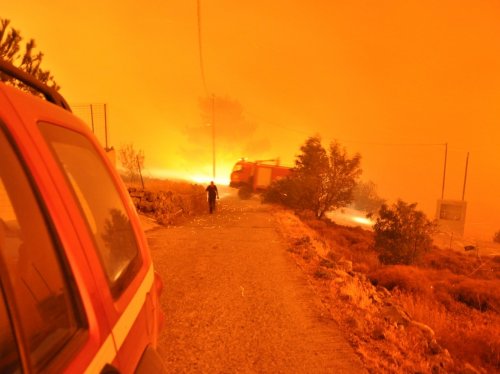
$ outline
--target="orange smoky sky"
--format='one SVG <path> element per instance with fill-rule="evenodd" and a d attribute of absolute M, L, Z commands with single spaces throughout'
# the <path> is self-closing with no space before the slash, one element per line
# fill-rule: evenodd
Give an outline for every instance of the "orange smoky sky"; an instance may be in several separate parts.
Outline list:
<path fill-rule="evenodd" d="M 196 1 L 98 1 L 72 2 L 56 0 L 50 1 L 3 2 L 0 17 L 8 18 L 26 39 L 33 37 L 45 56 L 43 65 L 52 72 L 68 101 L 73 104 L 106 103 L 108 107 L 109 141 L 116 149 L 128 142 L 145 151 L 147 171 L 153 175 L 187 175 L 210 178 L 212 170 L 212 119 L 215 124 L 215 138 L 218 182 L 227 181 L 231 167 L 242 156 L 258 159 L 280 158 L 284 164 L 292 165 L 300 146 L 308 136 L 320 134 L 325 144 L 337 138 L 351 153 L 360 152 L 362 156 L 363 179 L 375 181 L 380 195 L 390 201 L 400 198 L 417 205 L 433 218 L 437 198 L 441 197 L 445 142 L 449 145 L 445 199 L 462 199 L 466 154 L 470 152 L 469 170 L 465 199 L 468 203 L 466 232 L 491 238 L 500 227 L 500 156 L 500 4 L 497 0 L 441 1 L 424 0 L 396 1 L 260 1 L 200 0 L 200 20 Z M 210 97 L 215 98 L 213 119 L 210 110 Z"/>

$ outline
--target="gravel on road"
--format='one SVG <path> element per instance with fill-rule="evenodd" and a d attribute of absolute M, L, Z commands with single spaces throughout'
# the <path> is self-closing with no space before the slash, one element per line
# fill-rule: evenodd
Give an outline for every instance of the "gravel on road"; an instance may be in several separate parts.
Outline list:
<path fill-rule="evenodd" d="M 255 200 L 239 200 L 229 197 L 219 201 L 216 213 L 203 215 L 181 226 L 152 228 L 146 231 L 156 269 L 163 279 L 164 287 L 161 301 L 165 316 L 165 325 L 160 338 L 159 351 L 169 372 L 176 373 L 356 373 L 365 372 L 360 361 L 346 341 L 327 311 L 323 309 L 308 283 L 287 252 L 286 242 L 279 234 L 269 207 Z"/>

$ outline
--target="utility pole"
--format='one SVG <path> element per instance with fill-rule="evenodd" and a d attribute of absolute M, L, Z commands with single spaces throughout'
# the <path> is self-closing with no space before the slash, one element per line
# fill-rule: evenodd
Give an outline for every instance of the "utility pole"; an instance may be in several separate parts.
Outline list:
<path fill-rule="evenodd" d="M 92 131 L 95 135 L 94 120 L 93 107 L 91 103 L 90 105 L 91 121 Z"/>
<path fill-rule="evenodd" d="M 442 187 L 442 191 L 441 200 L 445 199 L 444 198 L 445 182 L 446 171 L 447 161 L 447 143 L 445 143 L 445 152 L 444 165 L 443 178 Z"/>
<path fill-rule="evenodd" d="M 464 200 L 466 185 L 468 169 L 469 156 L 469 152 L 468 151 L 466 159 L 465 172 L 463 188 L 462 199 L 463 202 Z"/>
<path fill-rule="evenodd" d="M 212 148 L 213 168 L 213 179 L 215 183 L 216 171 L 216 156 L 215 158 L 216 153 L 215 148 L 215 123 L 214 119 L 215 115 L 215 96 L 216 95 L 212 94 Z"/>
<path fill-rule="evenodd" d="M 105 148 L 107 152 L 109 150 L 108 145 L 108 136 L 107 119 L 107 107 L 105 103 L 104 106 L 104 116 L 105 134 Z"/>

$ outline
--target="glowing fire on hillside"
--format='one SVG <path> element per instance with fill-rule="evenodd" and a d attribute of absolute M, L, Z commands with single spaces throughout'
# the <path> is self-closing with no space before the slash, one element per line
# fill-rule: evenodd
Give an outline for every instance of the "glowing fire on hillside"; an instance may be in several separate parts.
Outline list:
<path fill-rule="evenodd" d="M 218 185 L 229 185 L 230 177 L 230 173 L 232 166 L 227 166 L 223 165 L 223 166 L 217 168 L 217 172 L 215 181 L 212 176 L 212 173 L 207 171 L 208 168 L 202 168 L 202 170 L 198 172 L 192 172 L 191 170 L 179 171 L 175 170 L 155 169 L 149 169 L 148 171 L 154 178 L 165 179 L 178 180 L 182 180 L 191 182 L 199 184 L 209 184 L 212 180 Z"/>
<path fill-rule="evenodd" d="M 364 212 L 349 208 L 345 208 L 340 210 L 329 212 L 325 215 L 333 221 L 338 224 L 349 226 L 360 226 L 366 229 L 372 229 L 375 222 L 364 215 Z"/>
<path fill-rule="evenodd" d="M 355 222 L 364 225 L 373 226 L 374 222 L 374 221 L 368 218 L 364 217 L 356 216 L 352 216 L 351 219 Z"/>

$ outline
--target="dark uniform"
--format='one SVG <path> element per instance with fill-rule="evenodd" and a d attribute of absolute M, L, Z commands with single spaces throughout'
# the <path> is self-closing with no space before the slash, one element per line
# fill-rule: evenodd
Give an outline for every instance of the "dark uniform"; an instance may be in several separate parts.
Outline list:
<path fill-rule="evenodd" d="M 217 187 L 215 185 L 213 181 L 212 181 L 208 187 L 207 186 L 206 191 L 208 195 L 209 213 L 212 214 L 215 210 L 216 197 L 217 198 L 219 198 Z"/>

